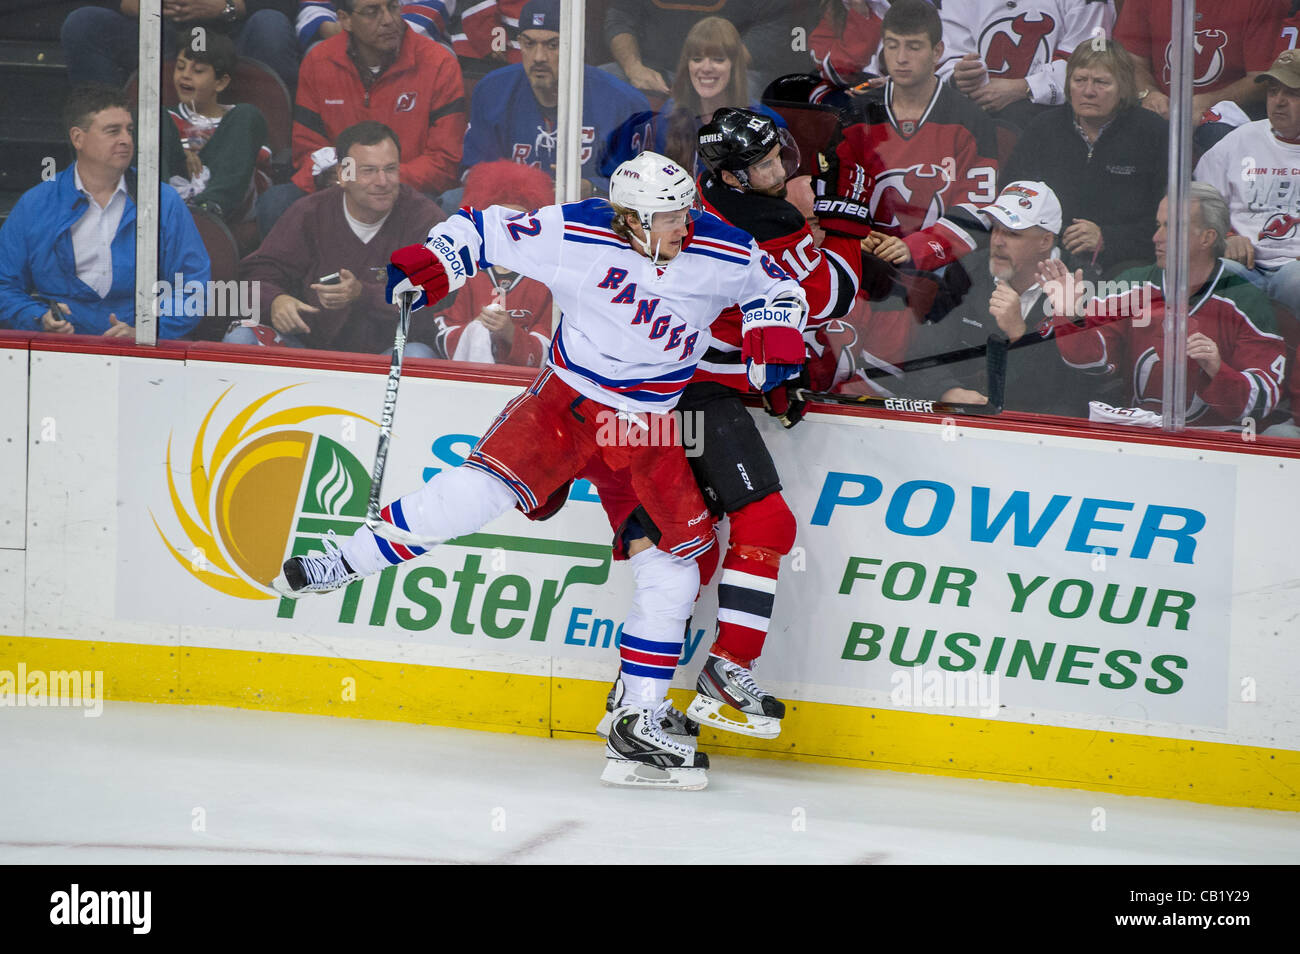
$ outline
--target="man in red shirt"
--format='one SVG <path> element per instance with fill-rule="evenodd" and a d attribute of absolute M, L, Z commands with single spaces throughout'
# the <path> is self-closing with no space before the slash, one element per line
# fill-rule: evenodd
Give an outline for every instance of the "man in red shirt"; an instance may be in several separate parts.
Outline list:
<path fill-rule="evenodd" d="M 1282 0 L 1201 0 L 1197 4 L 1194 40 L 1193 116 L 1198 116 L 1218 102 L 1229 100 L 1246 109 L 1262 103 L 1262 89 L 1254 82 L 1255 76 L 1271 66 L 1284 12 Z M 1144 106 L 1167 118 L 1169 105 L 1171 0 L 1150 0 L 1144 3 L 1127 3 L 1120 12 L 1113 37 L 1135 57 L 1137 69 L 1137 84 Z"/>
<path fill-rule="evenodd" d="M 401 17 L 401 0 L 338 0 L 338 16 L 343 32 L 316 45 L 305 57 L 299 74 L 292 142 L 294 173 L 292 183 L 271 188 L 259 199 L 258 220 L 264 236 L 289 204 L 317 187 L 313 164 L 324 171 L 331 163 L 321 161 L 320 151 L 330 146 L 343 129 L 366 120 L 382 122 L 396 132 L 402 152 L 401 181 L 421 192 L 437 194 L 458 184 L 460 159 L 467 122 L 463 84 L 455 56 L 436 43 L 407 28 Z"/>

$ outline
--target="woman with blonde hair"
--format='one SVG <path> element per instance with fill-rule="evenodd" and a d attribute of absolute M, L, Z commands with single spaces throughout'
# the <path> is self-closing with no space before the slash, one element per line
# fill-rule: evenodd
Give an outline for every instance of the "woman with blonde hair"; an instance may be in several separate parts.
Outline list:
<path fill-rule="evenodd" d="M 1028 125 L 1002 171 L 1001 181 L 1034 180 L 1045 182 L 1061 201 L 1064 223 L 1059 244 L 1069 267 L 1092 267 L 1108 275 L 1135 262 L 1150 262 L 1156 210 L 1167 188 L 1168 122 L 1140 105 L 1131 55 L 1117 41 L 1100 39 L 1080 44 L 1067 61 L 1066 86 L 1068 108 L 1047 110 Z"/>
<path fill-rule="evenodd" d="M 705 170 L 696 153 L 698 129 L 711 120 L 715 111 L 724 106 L 745 107 L 772 117 L 779 126 L 785 127 L 784 121 L 767 107 L 749 103 L 748 88 L 749 54 L 733 24 L 723 17 L 708 17 L 698 22 L 688 33 L 683 45 L 669 99 L 655 119 L 654 128 L 655 151 L 668 156 L 684 168 L 697 175 Z"/>

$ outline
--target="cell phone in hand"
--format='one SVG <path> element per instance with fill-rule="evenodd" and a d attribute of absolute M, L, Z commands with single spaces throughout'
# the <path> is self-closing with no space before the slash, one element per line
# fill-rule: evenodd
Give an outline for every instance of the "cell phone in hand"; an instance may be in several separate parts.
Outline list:
<path fill-rule="evenodd" d="M 339 272 L 335 272 L 318 279 L 318 284 L 327 285 L 332 285 L 342 283 L 341 275 Z"/>

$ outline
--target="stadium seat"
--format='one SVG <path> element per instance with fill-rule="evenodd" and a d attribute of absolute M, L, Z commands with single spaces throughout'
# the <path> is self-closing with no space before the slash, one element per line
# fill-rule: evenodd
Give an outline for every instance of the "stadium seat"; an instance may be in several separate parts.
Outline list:
<path fill-rule="evenodd" d="M 208 254 L 211 265 L 211 280 L 215 282 L 236 281 L 239 276 L 240 251 L 237 243 L 229 228 L 220 218 L 205 210 L 191 207 L 190 212 Z M 202 318 L 189 336 L 196 340 L 220 341 L 232 318 L 208 315 Z"/>
<path fill-rule="evenodd" d="M 222 100 L 229 103 L 246 102 L 257 106 L 265 118 L 268 129 L 268 144 L 272 151 L 272 168 L 278 171 L 284 170 L 285 176 L 276 175 L 276 181 L 287 181 L 287 175 L 291 168 L 291 153 L 293 110 L 292 100 L 282 80 L 266 65 L 254 59 L 241 56 L 230 84 L 221 96 Z M 170 58 L 163 63 L 161 94 L 163 106 L 173 106 L 178 102 L 171 76 L 175 60 Z M 125 90 L 129 98 L 136 99 L 138 90 L 138 77 L 134 72 L 127 82 Z"/>

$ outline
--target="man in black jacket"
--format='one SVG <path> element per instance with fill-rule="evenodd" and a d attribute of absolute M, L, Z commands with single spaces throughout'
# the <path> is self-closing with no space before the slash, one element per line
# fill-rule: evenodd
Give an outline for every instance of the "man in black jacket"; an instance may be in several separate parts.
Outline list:
<path fill-rule="evenodd" d="M 1003 188 L 995 203 L 980 209 L 993 223 L 988 249 L 975 252 L 945 270 L 940 291 L 924 325 L 912 339 L 901 393 L 911 397 L 982 405 L 988 401 L 985 347 L 991 335 L 1009 341 L 1005 406 L 1009 410 L 1086 417 L 1088 399 L 1100 396 L 1097 377 L 1071 369 L 1062 361 L 1052 339 L 1052 322 L 1045 312 L 1046 298 L 1036 279 L 1037 263 L 1058 255 L 1057 243 L 1062 227 L 1061 205 L 1053 191 L 1040 181 L 1016 181 Z"/>

